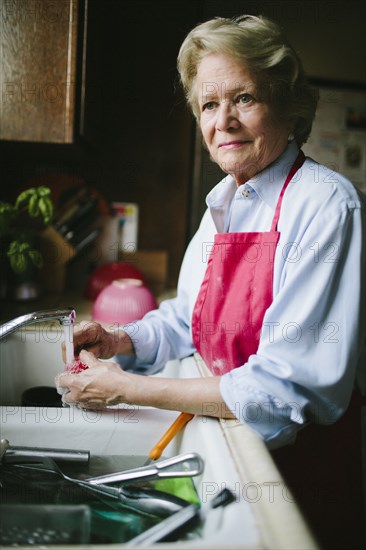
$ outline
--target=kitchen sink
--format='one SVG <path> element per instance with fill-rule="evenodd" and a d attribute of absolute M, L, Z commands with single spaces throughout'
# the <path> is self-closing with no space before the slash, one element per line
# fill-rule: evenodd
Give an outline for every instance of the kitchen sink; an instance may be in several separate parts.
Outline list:
<path fill-rule="evenodd" d="M 161 543 L 161 548 L 205 548 L 250 549 L 261 548 L 316 549 L 317 545 L 263 443 L 250 428 L 234 420 L 226 421 L 196 415 L 165 449 L 164 457 L 189 452 L 199 453 L 205 462 L 204 474 L 194 478 L 195 488 L 203 505 L 225 488 L 231 489 L 236 500 L 224 508 L 218 508 L 207 513 L 198 535 L 179 542 Z M 63 335 L 60 328 L 44 332 L 38 327 L 32 331 L 28 330 L 13 334 L 0 344 L 1 376 L 0 395 L 1 437 L 9 440 L 10 445 L 87 450 L 93 455 L 105 457 L 120 455 L 145 456 L 177 416 L 178 412 L 131 405 L 122 405 L 99 411 L 80 410 L 75 407 L 49 407 L 21 406 L 21 394 L 28 388 L 36 386 L 53 386 L 55 375 L 64 368 L 61 356 L 60 345 Z M 198 355 L 179 361 L 170 361 L 164 371 L 164 376 L 194 377 L 207 375 L 206 369 Z M 123 544 L 112 545 L 123 548 Z"/>
<path fill-rule="evenodd" d="M 23 328 L 0 341 L 0 405 L 20 405 L 23 392 L 31 387 L 44 386 L 54 387 L 54 379 L 57 374 L 65 369 L 61 354 L 61 343 L 64 338 L 64 333 L 60 324 L 56 322 L 43 325 L 33 325 L 32 330 Z"/>

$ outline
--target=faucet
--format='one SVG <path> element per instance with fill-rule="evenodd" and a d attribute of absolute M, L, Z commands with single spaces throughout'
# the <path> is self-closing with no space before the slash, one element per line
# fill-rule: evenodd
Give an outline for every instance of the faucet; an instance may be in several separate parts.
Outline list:
<path fill-rule="evenodd" d="M 0 340 L 23 327 L 31 324 L 36 323 L 54 320 L 58 320 L 62 326 L 71 325 L 74 323 L 76 315 L 74 308 L 70 307 L 66 307 L 66 308 L 43 310 L 27 314 L 17 317 L 12 320 L 7 322 L 0 326 Z"/>

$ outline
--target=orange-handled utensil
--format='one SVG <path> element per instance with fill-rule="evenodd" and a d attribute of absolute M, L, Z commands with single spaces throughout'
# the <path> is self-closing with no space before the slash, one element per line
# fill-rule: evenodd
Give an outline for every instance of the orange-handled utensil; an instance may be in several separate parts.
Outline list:
<path fill-rule="evenodd" d="M 152 449 L 150 450 L 149 455 L 148 463 L 152 461 L 157 460 L 161 455 L 163 451 L 170 442 L 181 429 L 192 419 L 194 415 L 189 413 L 182 412 L 171 425 Z"/>

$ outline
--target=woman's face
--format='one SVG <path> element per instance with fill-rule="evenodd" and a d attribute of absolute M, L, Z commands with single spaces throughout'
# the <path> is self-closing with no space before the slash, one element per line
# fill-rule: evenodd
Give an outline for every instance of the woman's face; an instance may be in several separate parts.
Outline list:
<path fill-rule="evenodd" d="M 196 83 L 200 113 L 200 125 L 204 140 L 211 156 L 221 169 L 234 177 L 238 185 L 242 184 L 271 163 L 283 152 L 287 145 L 290 129 L 288 124 L 280 119 L 271 108 L 268 103 L 262 102 L 254 79 L 250 73 L 239 60 L 225 55 L 210 54 L 203 58 L 198 67 Z"/>

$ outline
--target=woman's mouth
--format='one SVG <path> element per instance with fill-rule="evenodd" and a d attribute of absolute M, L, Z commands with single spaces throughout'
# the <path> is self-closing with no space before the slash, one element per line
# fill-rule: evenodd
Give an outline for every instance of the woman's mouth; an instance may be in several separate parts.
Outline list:
<path fill-rule="evenodd" d="M 222 149 L 229 149 L 238 148 L 246 144 L 250 143 L 249 141 L 241 140 L 232 140 L 234 141 L 224 142 L 220 144 L 219 143 L 219 148 Z"/>

